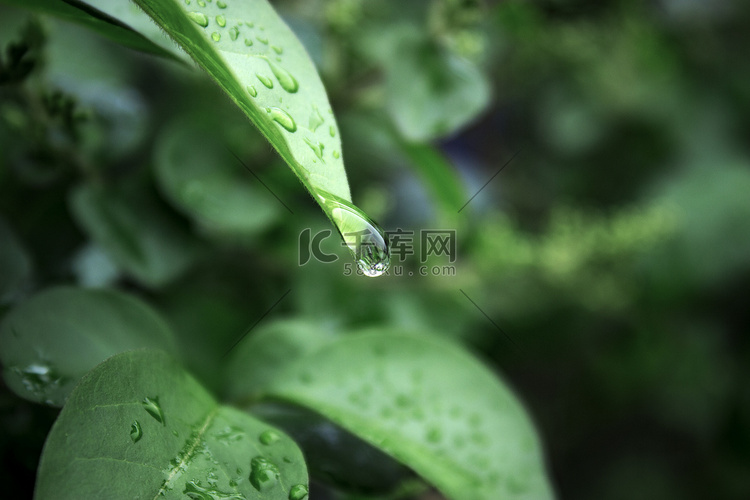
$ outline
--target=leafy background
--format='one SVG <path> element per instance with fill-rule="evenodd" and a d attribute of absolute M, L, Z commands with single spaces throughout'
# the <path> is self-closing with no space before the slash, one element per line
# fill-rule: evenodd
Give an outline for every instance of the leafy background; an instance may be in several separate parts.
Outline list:
<path fill-rule="evenodd" d="M 309 51 L 324 81 L 338 122 L 353 200 L 387 229 L 456 228 L 459 243 L 455 277 L 390 276 L 375 280 L 343 275 L 349 256 L 331 240 L 337 263 L 297 265 L 297 238 L 303 228 L 325 229 L 331 226 L 283 162 L 214 84 L 185 64 L 128 50 L 76 25 L 45 17 L 27 23 L 27 12 L 2 6 L 0 21 L 3 80 L 0 93 L 0 315 L 38 290 L 57 284 L 118 288 L 136 296 L 166 316 L 191 371 L 207 386 L 221 393 L 224 384 L 209 367 L 287 290 L 292 290 L 263 322 L 288 321 L 313 331 L 344 332 L 365 327 L 417 330 L 465 343 L 506 377 L 526 404 L 540 431 L 554 485 L 562 498 L 744 498 L 749 496 L 750 412 L 747 292 L 750 279 L 750 120 L 749 7 L 743 2 L 537 0 L 394 2 L 284 0 L 272 2 Z M 4 387 L 0 397 L 2 484 L 30 497 L 41 447 L 58 411 L 21 400 Z M 173 151 L 193 133 L 218 146 L 214 157 Z M 293 211 L 291 215 L 220 146 L 236 152 Z M 13 65 L 12 42 L 23 39 L 30 50 Z M 513 160 L 459 213 L 461 206 L 514 155 Z M 459 290 L 463 290 L 506 334 L 499 331 Z M 348 476 L 334 460 L 330 476 Z M 416 271 L 414 255 L 403 266 Z"/>

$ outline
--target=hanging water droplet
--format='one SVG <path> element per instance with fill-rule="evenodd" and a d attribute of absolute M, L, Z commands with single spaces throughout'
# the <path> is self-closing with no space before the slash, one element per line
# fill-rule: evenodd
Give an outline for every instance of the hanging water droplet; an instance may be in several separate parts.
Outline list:
<path fill-rule="evenodd" d="M 131 425 L 130 432 L 130 437 L 133 443 L 137 442 L 141 439 L 142 435 L 142 429 L 140 423 L 135 419 Z"/>
<path fill-rule="evenodd" d="M 238 39 L 239 35 L 239 28 L 236 26 L 235 26 L 231 28 L 229 32 L 231 40 L 234 41 L 236 41 Z"/>
<path fill-rule="evenodd" d="M 273 82 L 270 78 L 263 75 L 259 73 L 256 73 L 256 76 L 262 84 L 266 87 L 270 89 L 274 86 Z"/>
<path fill-rule="evenodd" d="M 390 255 L 387 237 L 382 229 L 363 212 L 350 202 L 329 193 L 318 191 L 318 196 L 354 258 L 360 270 L 368 277 L 377 277 L 386 272 L 390 263 Z"/>
<path fill-rule="evenodd" d="M 332 124 L 329 128 L 329 134 L 331 137 L 335 137 L 336 133 L 336 129 Z"/>
<path fill-rule="evenodd" d="M 256 39 L 263 44 L 267 45 L 269 42 L 268 38 L 260 35 L 256 36 Z"/>
<path fill-rule="evenodd" d="M 297 484 L 291 488 L 288 496 L 289 500 L 304 500 L 308 496 L 309 490 L 307 486 L 303 484 Z"/>
<path fill-rule="evenodd" d="M 217 23 L 220 27 L 225 27 L 226 25 L 226 20 L 224 16 L 222 15 L 217 15 L 215 19 Z"/>
<path fill-rule="evenodd" d="M 323 159 L 323 153 L 324 145 L 319 142 L 314 142 L 308 138 L 304 138 L 305 143 L 309 146 L 317 157 L 321 160 Z"/>
<path fill-rule="evenodd" d="M 336 159 L 338 159 L 340 157 L 340 153 L 338 151 L 334 150 L 332 153 L 333 157 Z"/>
<path fill-rule="evenodd" d="M 260 434 L 259 439 L 260 442 L 265 445 L 270 445 L 280 440 L 281 436 L 275 431 L 269 429 Z"/>
<path fill-rule="evenodd" d="M 309 120 L 308 129 L 314 133 L 325 121 L 318 109 L 317 106 L 313 105 L 311 114 Z"/>
<path fill-rule="evenodd" d="M 270 115 L 272 119 L 289 132 L 294 132 L 298 129 L 296 123 L 292 117 L 285 111 L 279 108 L 273 107 L 267 109 L 267 111 Z"/>
<path fill-rule="evenodd" d="M 262 457 L 256 457 L 251 460 L 251 470 L 249 476 L 249 480 L 256 490 L 261 491 L 267 488 L 278 481 L 280 474 L 278 467 L 268 460 Z"/>
<path fill-rule="evenodd" d="M 283 53 L 283 48 L 278 46 L 272 45 L 271 44 L 271 48 L 279 55 Z"/>
<path fill-rule="evenodd" d="M 145 397 L 142 403 L 145 410 L 156 420 L 164 426 L 164 416 L 163 411 L 158 401 L 158 397 Z"/>
<path fill-rule="evenodd" d="M 190 19 L 200 26 L 204 28 L 208 26 L 209 22 L 208 18 L 205 14 L 198 12 L 188 12 L 187 15 Z"/>
<path fill-rule="evenodd" d="M 251 96 L 252 98 L 257 97 L 257 91 L 254 86 L 247 86 L 246 89 Z"/>
<path fill-rule="evenodd" d="M 214 32 L 211 34 L 211 38 L 216 42 L 219 42 L 221 38 L 221 36 L 218 32 Z"/>
<path fill-rule="evenodd" d="M 244 41 L 245 45 L 248 46 L 248 47 L 253 45 L 253 41 L 249 39 L 245 38 Z"/>
<path fill-rule="evenodd" d="M 285 69 L 267 59 L 266 60 L 272 72 L 284 90 L 290 93 L 297 93 L 299 86 L 298 81 Z"/>
<path fill-rule="evenodd" d="M 227 7 L 226 3 L 221 0 L 217 0 L 217 7 L 222 8 L 220 9 L 224 9 Z"/>

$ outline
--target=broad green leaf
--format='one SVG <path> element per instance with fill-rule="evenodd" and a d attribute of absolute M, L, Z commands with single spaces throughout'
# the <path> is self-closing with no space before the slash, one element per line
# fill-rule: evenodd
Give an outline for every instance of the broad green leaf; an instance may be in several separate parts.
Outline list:
<path fill-rule="evenodd" d="M 323 86 L 313 64 L 299 41 L 265 0 L 230 0 L 186 3 L 182 0 L 135 0 L 197 63 L 207 71 L 259 129 L 288 164 L 308 190 L 333 219 L 331 209 L 326 207 L 320 197 L 328 192 L 349 202 L 351 198 L 342 159 L 338 129 Z"/>
<path fill-rule="evenodd" d="M 114 0 L 96 0 L 87 3 L 75 0 L 0 0 L 3 3 L 25 8 L 83 25 L 115 42 L 136 50 L 178 60 L 184 59 L 184 55 L 165 35 L 161 34 L 148 17 L 131 9 L 130 2 Z"/>
<path fill-rule="evenodd" d="M 0 305 L 11 302 L 23 294 L 30 283 L 32 267 L 31 259 L 15 234 L 2 217 L 0 217 L 0 260 Z"/>
<path fill-rule="evenodd" d="M 141 350 L 116 355 L 91 370 L 74 390 L 50 432 L 43 451 L 38 472 L 35 495 L 36 500 L 93 499 L 97 498 L 180 499 L 285 500 L 307 498 L 300 493 L 293 497 L 292 492 L 306 491 L 308 479 L 303 457 L 295 443 L 281 432 L 239 410 L 219 405 L 207 391 L 166 354 L 156 351 Z"/>
<path fill-rule="evenodd" d="M 386 70 L 386 107 L 396 126 L 406 139 L 414 141 L 424 141 L 438 138 L 455 132 L 476 118 L 490 103 L 490 85 L 482 71 L 472 62 L 432 42 L 425 41 L 409 36 L 399 42 L 390 57 L 385 60 Z"/>
<path fill-rule="evenodd" d="M 228 400 L 240 403 L 253 400 L 285 369 L 293 362 L 338 337 L 330 330 L 314 324 L 309 320 L 280 320 L 257 328 L 257 332 L 253 332 L 232 350 L 225 366 L 225 393 Z"/>
<path fill-rule="evenodd" d="M 505 384 L 469 355 L 453 344 L 426 337 L 381 332 L 357 335 L 343 339 L 300 360 L 278 377 L 267 390 L 267 395 L 299 404 L 318 412 L 396 458 L 436 486 L 450 498 L 457 500 L 534 499 L 552 498 L 553 494 L 546 478 L 540 446 L 534 427 L 522 406 Z"/>
<path fill-rule="evenodd" d="M 181 224 L 180 220 L 164 210 L 147 191 L 132 183 L 113 187 L 100 187 L 92 185 L 82 185 L 73 191 L 70 199 L 71 209 L 76 220 L 88 235 L 109 254 L 113 261 L 127 273 L 146 285 L 156 287 L 163 285 L 176 278 L 191 266 L 200 255 L 200 247 Z"/>
<path fill-rule="evenodd" d="M 155 311 L 134 297 L 120 292 L 104 290 L 89 290 L 71 287 L 58 287 L 42 291 L 13 309 L 0 325 L 0 350 L 5 381 L 14 392 L 29 400 L 60 406 L 78 381 L 86 372 L 111 355 L 128 350 L 147 347 L 175 351 L 173 334 Z"/>
<path fill-rule="evenodd" d="M 276 198 L 247 171 L 220 141 L 216 133 L 194 125 L 195 121 L 180 120 L 163 134 L 158 145 L 155 158 L 157 180 L 162 190 L 172 203 L 193 219 L 205 231 L 212 234 L 241 237 L 255 234 L 275 221 L 285 208 Z"/>

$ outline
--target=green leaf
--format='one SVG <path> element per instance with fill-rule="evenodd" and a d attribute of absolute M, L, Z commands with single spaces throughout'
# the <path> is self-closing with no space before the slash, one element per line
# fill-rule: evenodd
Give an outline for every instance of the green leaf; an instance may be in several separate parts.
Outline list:
<path fill-rule="evenodd" d="M 288 500 L 293 489 L 306 490 L 308 479 L 303 457 L 295 443 L 281 432 L 238 410 L 217 404 L 210 394 L 165 353 L 143 350 L 118 354 L 99 365 L 86 375 L 72 393 L 49 434 L 40 462 L 35 493 L 35 500 L 105 498 L 177 499 Z"/>
<path fill-rule="evenodd" d="M 0 259 L 0 305 L 11 302 L 23 294 L 30 284 L 32 267 L 31 259 L 21 243 L 4 219 L 0 217 Z"/>
<path fill-rule="evenodd" d="M 101 290 L 89 290 L 71 287 L 58 287 L 41 291 L 9 312 L 0 327 L 0 351 L 4 369 L 4 378 L 9 387 L 20 396 L 33 401 L 61 406 L 77 382 L 86 372 L 111 355 L 128 350 L 146 347 L 175 351 L 173 334 L 155 311 L 134 297 L 120 292 Z"/>
<path fill-rule="evenodd" d="M 352 201 L 342 159 L 338 129 L 323 86 L 314 66 L 304 48 L 267 2 L 263 0 L 229 0 L 187 5 L 183 0 L 134 0 L 202 67 L 208 72 L 265 136 L 331 218 L 331 209 L 324 206 L 320 196 L 322 191 Z"/>
<path fill-rule="evenodd" d="M 65 20 L 83 25 L 115 42 L 136 50 L 177 60 L 184 60 L 185 56 L 174 44 L 170 39 L 160 32 L 154 23 L 145 15 L 129 3 L 116 0 L 94 0 L 87 3 L 75 0 L 0 0 L 1 3 L 22 7 Z"/>
<path fill-rule="evenodd" d="M 490 103 L 490 85 L 482 71 L 472 62 L 431 42 L 419 40 L 414 40 L 414 36 L 406 36 L 399 42 L 390 57 L 386 59 L 386 107 L 397 128 L 406 139 L 414 141 L 424 141 L 438 138 L 455 132 L 476 118 Z"/>
<path fill-rule="evenodd" d="M 71 209 L 76 220 L 88 235 L 108 253 L 113 260 L 127 273 L 148 286 L 157 287 L 163 285 L 176 278 L 190 267 L 200 255 L 200 247 L 176 218 L 161 207 L 151 194 L 136 184 L 127 184 L 105 188 L 92 185 L 82 185 L 73 191 L 70 199 Z"/>
<path fill-rule="evenodd" d="M 179 120 L 160 137 L 155 158 L 157 181 L 171 202 L 194 220 L 204 230 L 213 234 L 239 237 L 255 234 L 277 220 L 284 206 L 246 170 L 220 141 L 215 133 L 194 124 L 195 120 Z"/>
<path fill-rule="evenodd" d="M 228 358 L 225 368 L 225 394 L 228 399 L 240 403 L 253 400 L 285 369 L 293 362 L 329 342 L 337 338 L 330 329 L 315 325 L 309 320 L 279 320 L 259 328 L 234 348 Z"/>
<path fill-rule="evenodd" d="M 343 339 L 300 360 L 277 378 L 267 390 L 266 395 L 299 404 L 318 412 L 404 463 L 436 486 L 449 497 L 456 500 L 543 499 L 554 497 L 544 471 L 542 454 L 535 430 L 524 409 L 506 385 L 469 355 L 450 343 L 426 337 L 381 332 L 362 334 Z"/>

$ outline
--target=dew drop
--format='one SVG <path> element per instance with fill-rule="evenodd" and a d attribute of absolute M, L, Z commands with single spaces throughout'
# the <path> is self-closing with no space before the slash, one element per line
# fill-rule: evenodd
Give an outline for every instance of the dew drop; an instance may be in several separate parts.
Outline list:
<path fill-rule="evenodd" d="M 313 105 L 312 112 L 309 119 L 308 129 L 314 133 L 325 121 L 316 105 Z"/>
<path fill-rule="evenodd" d="M 335 137 L 336 133 L 336 129 L 332 124 L 329 128 L 329 134 L 331 137 Z"/>
<path fill-rule="evenodd" d="M 248 46 L 248 47 L 253 45 L 253 41 L 250 39 L 245 38 L 244 41 L 245 45 Z"/>
<path fill-rule="evenodd" d="M 253 28 L 255 26 L 253 22 L 247 22 L 245 23 L 248 27 Z"/>
<path fill-rule="evenodd" d="M 340 153 L 338 151 L 334 150 L 332 153 L 333 157 L 336 159 L 340 158 Z"/>
<path fill-rule="evenodd" d="M 259 441 L 264 445 L 270 445 L 280 440 L 281 436 L 276 431 L 272 430 L 267 430 L 261 433 L 259 437 Z"/>
<path fill-rule="evenodd" d="M 279 108 L 273 107 L 267 109 L 272 119 L 289 132 L 294 132 L 298 129 L 296 123 L 292 117 L 285 111 Z"/>
<path fill-rule="evenodd" d="M 257 91 L 254 86 L 247 86 L 246 89 L 251 96 L 253 97 L 257 97 Z"/>
<path fill-rule="evenodd" d="M 156 420 L 164 426 L 164 416 L 163 411 L 158 401 L 158 397 L 145 397 L 142 403 L 145 410 Z"/>
<path fill-rule="evenodd" d="M 220 9 L 225 9 L 227 6 L 227 4 L 221 0 L 218 0 L 217 3 L 217 7 L 222 8 Z"/>
<path fill-rule="evenodd" d="M 217 23 L 220 27 L 225 27 L 226 25 L 226 20 L 224 16 L 222 15 L 217 15 L 215 19 Z"/>
<path fill-rule="evenodd" d="M 281 86 L 284 90 L 290 93 L 297 93 L 299 86 L 298 81 L 286 70 L 278 65 L 274 63 L 269 60 L 267 60 L 268 65 Z"/>
<path fill-rule="evenodd" d="M 246 500 L 245 496 L 239 493 L 230 493 L 222 491 L 216 488 L 215 484 L 210 484 L 209 487 L 203 487 L 200 481 L 187 481 L 183 492 L 188 498 L 196 500 Z"/>
<path fill-rule="evenodd" d="M 267 45 L 269 42 L 268 38 L 260 35 L 256 36 L 256 39 L 263 44 Z"/>
<path fill-rule="evenodd" d="M 303 484 L 297 484 L 291 488 L 288 496 L 289 500 L 304 500 L 308 496 L 309 490 L 307 486 Z"/>
<path fill-rule="evenodd" d="M 274 86 L 273 82 L 270 78 L 256 72 L 256 76 L 262 84 L 266 87 L 270 89 Z"/>
<path fill-rule="evenodd" d="M 208 26 L 209 21 L 208 17 L 204 14 L 199 12 L 188 12 L 187 15 L 190 19 L 200 26 L 204 28 Z"/>
<path fill-rule="evenodd" d="M 268 460 L 262 457 L 256 457 L 251 460 L 251 470 L 249 476 L 250 483 L 254 486 L 257 491 L 262 491 L 278 481 L 280 474 L 278 467 Z"/>
<path fill-rule="evenodd" d="M 323 153 L 324 145 L 319 142 L 314 142 L 308 138 L 304 138 L 305 143 L 309 146 L 317 157 L 321 160 L 323 159 Z"/>
<path fill-rule="evenodd" d="M 206 7 L 206 2 L 203 0 L 198 0 L 197 2 L 200 7 Z"/>
<path fill-rule="evenodd" d="M 219 42 L 221 38 L 221 36 L 218 32 L 214 32 L 211 34 L 211 38 L 216 42 Z"/>
<path fill-rule="evenodd" d="M 350 202 L 320 190 L 317 194 L 322 204 L 326 209 L 361 271 L 368 277 L 376 277 L 385 273 L 390 265 L 390 255 L 387 237 L 382 229 L 363 212 Z"/>
<path fill-rule="evenodd" d="M 140 423 L 136 420 L 134 420 L 131 425 L 130 432 L 130 437 L 133 443 L 138 442 L 142 437 L 142 429 Z"/>
<path fill-rule="evenodd" d="M 271 44 L 271 48 L 279 55 L 283 53 L 283 48 L 278 46 L 272 45 Z"/>
<path fill-rule="evenodd" d="M 239 28 L 236 26 L 235 26 L 231 28 L 229 32 L 231 40 L 234 41 L 236 41 L 238 39 L 239 35 Z"/>

